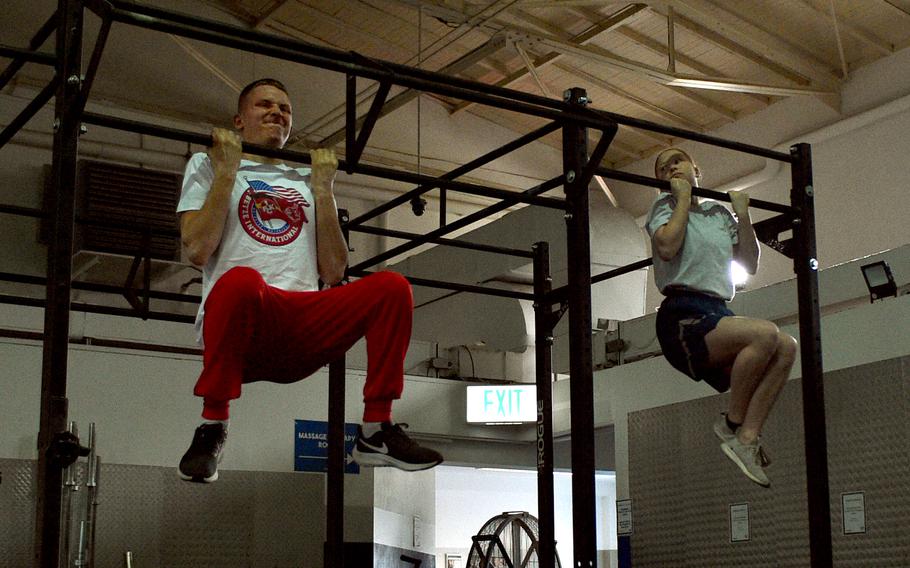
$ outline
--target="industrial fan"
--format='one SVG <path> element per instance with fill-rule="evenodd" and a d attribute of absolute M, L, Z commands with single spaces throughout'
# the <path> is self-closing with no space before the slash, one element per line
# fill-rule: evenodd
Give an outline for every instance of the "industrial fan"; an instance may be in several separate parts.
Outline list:
<path fill-rule="evenodd" d="M 472 537 L 473 543 L 467 558 L 466 568 L 538 568 L 540 564 L 538 553 L 538 538 L 539 532 L 537 519 L 527 512 L 504 512 L 486 522 L 477 535 Z M 556 567 L 561 568 L 558 553 L 554 550 Z"/>

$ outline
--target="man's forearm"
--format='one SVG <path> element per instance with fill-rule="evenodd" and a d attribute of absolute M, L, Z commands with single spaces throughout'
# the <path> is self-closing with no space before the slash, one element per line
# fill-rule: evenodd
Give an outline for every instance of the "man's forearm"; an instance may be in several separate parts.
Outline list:
<path fill-rule="evenodd" d="M 234 175 L 224 175 L 216 176 L 201 210 L 185 212 L 181 219 L 181 232 L 182 242 L 187 252 L 190 261 L 199 266 L 204 265 L 220 244 L 228 213 L 228 208 L 234 183 Z"/>
<path fill-rule="evenodd" d="M 320 277 L 326 284 L 333 285 L 342 279 L 348 261 L 348 247 L 339 224 L 335 201 L 332 194 L 314 196 L 316 203 L 317 241 L 317 264 Z"/>

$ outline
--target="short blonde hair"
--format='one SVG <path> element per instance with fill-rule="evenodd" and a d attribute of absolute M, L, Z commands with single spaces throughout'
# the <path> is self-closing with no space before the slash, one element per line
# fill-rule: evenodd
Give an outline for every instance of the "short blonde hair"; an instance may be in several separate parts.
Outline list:
<path fill-rule="evenodd" d="M 700 173 L 698 169 L 697 165 L 690 155 L 685 151 L 679 148 L 675 147 L 670 147 L 660 151 L 655 159 L 654 166 L 654 177 L 657 178 L 658 176 L 658 164 L 662 155 L 666 154 L 665 153 L 673 151 L 681 154 L 691 163 L 692 163 L 696 173 L 696 177 L 700 177 Z"/>

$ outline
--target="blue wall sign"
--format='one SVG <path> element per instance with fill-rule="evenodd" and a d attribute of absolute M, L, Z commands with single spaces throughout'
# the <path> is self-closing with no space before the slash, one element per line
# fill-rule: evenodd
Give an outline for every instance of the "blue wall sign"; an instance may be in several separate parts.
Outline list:
<path fill-rule="evenodd" d="M 327 439 L 328 423 L 323 421 L 301 420 L 295 420 L 295 448 L 294 470 L 309 472 L 327 472 L 327 462 L 328 443 Z M 357 434 L 358 424 L 345 423 L 345 473 L 359 474 L 360 466 L 353 460 L 352 453 Z"/>

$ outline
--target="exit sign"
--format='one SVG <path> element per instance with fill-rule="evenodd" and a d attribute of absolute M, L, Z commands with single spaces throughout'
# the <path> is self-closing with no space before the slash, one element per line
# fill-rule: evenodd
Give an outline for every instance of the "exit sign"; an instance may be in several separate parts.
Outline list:
<path fill-rule="evenodd" d="M 536 399 L 536 385 L 481 385 L 481 386 L 467 386 L 467 423 L 514 423 L 537 422 Z"/>

